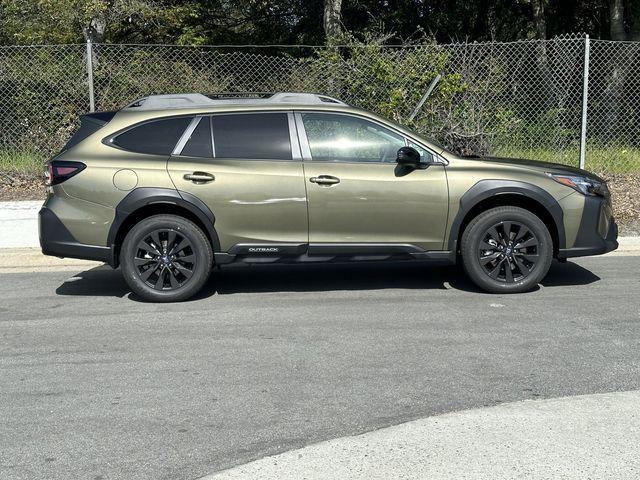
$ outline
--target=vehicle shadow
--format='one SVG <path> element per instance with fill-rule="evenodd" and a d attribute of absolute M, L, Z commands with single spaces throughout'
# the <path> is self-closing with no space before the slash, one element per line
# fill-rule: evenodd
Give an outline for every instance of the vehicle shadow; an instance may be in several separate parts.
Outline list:
<path fill-rule="evenodd" d="M 295 292 L 341 291 L 396 289 L 452 289 L 476 293 L 484 293 L 472 283 L 459 266 L 436 267 L 416 262 L 396 262 L 390 263 L 330 264 L 308 265 L 278 265 L 230 266 L 214 271 L 207 285 L 192 300 L 207 298 L 216 294 Z M 105 296 L 126 297 L 130 291 L 119 271 L 106 266 L 101 266 L 79 273 L 56 288 L 56 295 Z M 542 283 L 543 287 L 556 287 L 585 285 L 601 280 L 594 273 L 577 264 L 569 262 L 563 264 L 554 261 L 548 275 Z M 143 301 L 131 293 L 128 298 L 135 301 Z"/>

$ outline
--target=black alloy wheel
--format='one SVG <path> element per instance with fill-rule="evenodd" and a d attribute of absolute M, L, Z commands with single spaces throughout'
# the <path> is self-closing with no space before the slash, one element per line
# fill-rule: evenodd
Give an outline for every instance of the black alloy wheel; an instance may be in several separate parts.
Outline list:
<path fill-rule="evenodd" d="M 465 271 L 477 286 L 488 292 L 497 293 L 515 293 L 528 291 L 536 287 L 548 273 L 553 257 L 554 246 L 549 228 L 536 214 L 520 207 L 505 206 L 493 208 L 479 214 L 471 220 L 464 230 L 460 245 L 460 251 Z"/>
<path fill-rule="evenodd" d="M 478 249 L 478 259 L 485 273 L 492 279 L 507 283 L 514 283 L 525 279 L 535 269 L 539 259 L 538 251 L 539 241 L 535 234 L 526 226 L 520 222 L 510 221 L 502 221 L 486 230 L 484 237 L 480 242 Z"/>
<path fill-rule="evenodd" d="M 192 278 L 197 261 L 191 242 L 185 236 L 173 229 L 158 229 L 151 232 L 138 242 L 134 262 L 141 280 L 156 290 L 173 290 L 181 287 Z"/>
<path fill-rule="evenodd" d="M 192 221 L 176 215 L 160 214 L 142 220 L 131 228 L 124 239 L 119 257 L 124 278 L 134 293 L 144 300 L 160 302 L 169 302 L 185 300 L 199 292 L 208 279 L 213 262 L 212 245 L 202 229 Z"/>

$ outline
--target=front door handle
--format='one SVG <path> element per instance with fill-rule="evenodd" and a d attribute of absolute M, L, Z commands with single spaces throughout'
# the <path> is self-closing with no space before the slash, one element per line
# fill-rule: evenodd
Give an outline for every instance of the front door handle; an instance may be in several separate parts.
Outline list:
<path fill-rule="evenodd" d="M 340 179 L 336 177 L 328 175 L 321 175 L 317 177 L 311 177 L 309 180 L 310 182 L 315 183 L 321 185 L 332 185 L 340 183 Z"/>
<path fill-rule="evenodd" d="M 186 174 L 182 177 L 186 180 L 191 181 L 197 184 L 207 183 L 215 180 L 215 176 L 211 174 L 204 172 L 194 172 L 190 174 Z"/>

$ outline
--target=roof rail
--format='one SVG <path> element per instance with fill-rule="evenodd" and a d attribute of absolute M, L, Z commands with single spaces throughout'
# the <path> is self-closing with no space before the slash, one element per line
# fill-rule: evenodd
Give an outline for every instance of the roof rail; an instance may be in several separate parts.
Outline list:
<path fill-rule="evenodd" d="M 286 92 L 271 93 L 259 92 L 249 93 L 221 93 L 206 95 L 195 93 L 152 95 L 138 99 L 126 106 L 124 110 L 150 110 L 192 108 L 221 105 L 253 105 L 281 103 L 286 104 L 331 104 L 347 106 L 347 104 L 337 99 L 325 95 L 310 93 Z"/>

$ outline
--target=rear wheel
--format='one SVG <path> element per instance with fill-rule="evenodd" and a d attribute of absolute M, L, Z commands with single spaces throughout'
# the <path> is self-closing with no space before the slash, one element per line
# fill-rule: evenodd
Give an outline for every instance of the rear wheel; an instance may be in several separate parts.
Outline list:
<path fill-rule="evenodd" d="M 472 220 L 464 231 L 461 244 L 461 253 L 465 270 L 469 276 L 480 288 L 493 293 L 516 293 L 531 290 L 547 275 L 552 260 L 553 248 L 551 236 L 544 222 L 530 211 L 516 207 L 497 207 L 482 213 Z"/>
<path fill-rule="evenodd" d="M 124 278 L 131 289 L 143 299 L 158 302 L 170 302 L 188 299 L 199 291 L 207 280 L 211 270 L 213 255 L 211 245 L 202 231 L 192 222 L 176 215 L 158 215 L 147 218 L 135 225 L 125 237 L 120 256 Z"/>

